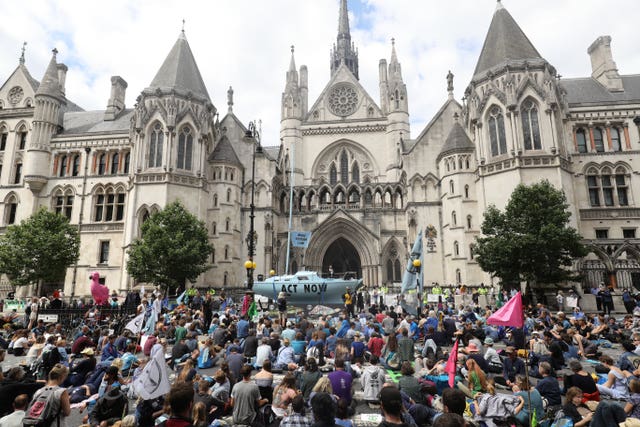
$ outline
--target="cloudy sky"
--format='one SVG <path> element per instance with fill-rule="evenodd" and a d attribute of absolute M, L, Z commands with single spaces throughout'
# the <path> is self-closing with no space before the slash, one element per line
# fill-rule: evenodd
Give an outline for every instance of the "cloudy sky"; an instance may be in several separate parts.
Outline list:
<path fill-rule="evenodd" d="M 130 108 L 140 92 L 150 83 L 178 36 L 184 19 L 186 34 L 213 102 L 223 116 L 227 112 L 226 91 L 231 84 L 235 92 L 234 113 L 245 123 L 256 118 L 263 121 L 263 144 L 276 145 L 279 139 L 280 101 L 290 57 L 290 45 L 295 45 L 296 65 L 306 64 L 309 69 L 309 105 L 313 104 L 329 78 L 329 50 L 336 38 L 339 0 L 266 0 L 152 1 L 112 0 L 105 2 L 82 0 L 49 1 L 23 0 L 0 0 L 2 23 L 0 27 L 0 80 L 6 79 L 17 65 L 23 41 L 27 42 L 26 63 L 34 78 L 41 79 L 54 46 L 59 50 L 58 60 L 68 65 L 67 96 L 86 110 L 105 109 L 110 92 L 110 75 L 120 75 L 129 83 L 126 102 Z M 446 99 L 446 74 L 449 69 L 455 74 L 455 96 L 460 99 L 473 71 L 496 5 L 495 0 L 349 0 L 352 38 L 359 50 L 360 80 L 373 98 L 378 101 L 378 61 L 390 57 L 390 38 L 394 37 L 408 91 L 413 137 L 417 136 Z M 586 49 L 599 35 L 611 34 L 614 59 L 622 74 L 640 73 L 640 51 L 637 47 L 637 18 L 640 14 L 640 2 L 636 0 L 611 0 L 605 3 L 580 0 L 502 0 L 504 4 L 542 55 L 555 66 L 563 78 L 589 76 L 591 68 Z"/>

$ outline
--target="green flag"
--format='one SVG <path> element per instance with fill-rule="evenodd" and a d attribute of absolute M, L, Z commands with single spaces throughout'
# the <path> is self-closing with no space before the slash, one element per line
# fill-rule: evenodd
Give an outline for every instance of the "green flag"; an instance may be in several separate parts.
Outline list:
<path fill-rule="evenodd" d="M 536 411 L 534 408 L 533 413 L 531 420 L 531 427 L 537 427 L 538 425 L 538 423 Z"/>
<path fill-rule="evenodd" d="M 250 319 L 253 319 L 254 316 L 257 315 L 257 309 L 255 301 L 252 301 L 247 313 Z"/>

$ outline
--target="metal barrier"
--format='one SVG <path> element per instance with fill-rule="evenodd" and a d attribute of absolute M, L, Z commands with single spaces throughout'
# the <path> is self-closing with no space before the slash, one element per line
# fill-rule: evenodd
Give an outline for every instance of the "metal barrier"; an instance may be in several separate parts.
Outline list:
<path fill-rule="evenodd" d="M 45 324 L 60 323 L 64 330 L 68 332 L 79 325 L 88 322 L 101 323 L 119 322 L 131 315 L 136 313 L 136 306 L 123 306 L 114 308 L 105 306 L 96 306 L 99 310 L 94 317 L 90 317 L 86 314 L 95 307 L 93 306 L 87 306 L 82 308 L 68 307 L 60 309 L 53 309 L 49 308 L 43 309 L 39 309 L 37 315 L 38 320 L 42 319 Z"/>

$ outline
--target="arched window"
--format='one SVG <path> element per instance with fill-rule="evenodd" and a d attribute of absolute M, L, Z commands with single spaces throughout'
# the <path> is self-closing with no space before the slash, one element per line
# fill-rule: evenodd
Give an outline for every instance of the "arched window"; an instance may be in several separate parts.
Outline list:
<path fill-rule="evenodd" d="M 461 271 L 460 269 L 456 269 L 456 283 L 458 283 L 458 284 L 462 282 Z"/>
<path fill-rule="evenodd" d="M 494 105 L 490 112 L 490 116 L 488 121 L 491 150 L 491 155 L 496 156 L 504 154 L 507 152 L 507 148 L 504 124 L 504 120 L 502 112 L 500 108 Z"/>
<path fill-rule="evenodd" d="M 629 206 L 628 193 L 628 185 L 625 172 L 623 168 L 618 168 L 616 171 L 615 179 L 618 201 L 619 206 Z"/>
<path fill-rule="evenodd" d="M 215 264 L 216 260 L 216 254 L 215 247 L 212 247 L 211 256 L 211 263 L 214 264 Z"/>
<path fill-rule="evenodd" d="M 1 130 L 0 128 L 0 151 L 5 151 L 8 138 L 8 132 L 6 128 L 4 126 Z"/>
<path fill-rule="evenodd" d="M 402 280 L 401 275 L 401 267 L 399 259 L 396 259 L 394 262 L 394 274 L 395 282 L 399 282 Z"/>
<path fill-rule="evenodd" d="M 467 169 L 471 168 L 470 167 L 470 161 L 468 157 L 467 157 L 465 161 L 466 170 Z"/>
<path fill-rule="evenodd" d="M 594 144 L 596 149 L 596 152 L 605 152 L 602 129 L 598 128 L 594 128 L 593 131 Z"/>
<path fill-rule="evenodd" d="M 20 150 L 24 150 L 26 146 L 27 134 L 27 132 L 25 128 L 21 128 L 18 133 L 17 138 L 18 136 L 18 149 Z"/>
<path fill-rule="evenodd" d="M 162 157 L 164 136 L 162 127 L 160 123 L 156 123 L 153 128 L 150 134 L 148 157 L 148 167 L 152 168 L 155 167 L 160 167 L 162 164 Z"/>
<path fill-rule="evenodd" d="M 115 153 L 112 158 L 111 163 L 110 172 L 113 176 L 114 175 L 118 173 L 120 157 L 118 153 Z"/>
<path fill-rule="evenodd" d="M 218 198 L 217 194 L 214 194 L 213 197 L 213 207 L 218 207 Z"/>
<path fill-rule="evenodd" d="M 74 177 L 79 175 L 80 161 L 80 155 L 76 155 L 73 157 L 72 172 L 72 176 L 74 176 Z"/>
<path fill-rule="evenodd" d="M 230 231 L 230 219 L 228 218 L 226 218 L 225 223 L 225 231 L 228 232 Z"/>
<path fill-rule="evenodd" d="M 391 282 L 390 283 L 394 281 L 393 276 L 393 263 L 391 259 L 388 259 L 386 263 L 387 275 L 387 282 Z"/>
<path fill-rule="evenodd" d="M 472 227 L 472 217 L 473 216 L 469 215 L 467 217 L 467 229 L 471 229 Z"/>
<path fill-rule="evenodd" d="M 453 244 L 454 254 L 455 256 L 459 256 L 459 243 L 456 241 L 455 240 Z"/>
<path fill-rule="evenodd" d="M 103 153 L 99 155 L 98 166 L 98 175 L 104 175 L 106 171 L 106 165 L 107 157 L 105 153 Z"/>
<path fill-rule="evenodd" d="M 469 199 L 469 185 L 465 185 L 464 190 L 464 194 L 465 198 Z"/>
<path fill-rule="evenodd" d="M 455 211 L 453 211 L 451 215 L 451 218 L 452 226 L 454 226 L 454 228 L 457 224 L 457 215 Z"/>
<path fill-rule="evenodd" d="M 217 234 L 217 224 L 218 223 L 214 222 L 212 224 L 212 234 L 215 235 Z"/>
<path fill-rule="evenodd" d="M 53 199 L 55 212 L 66 217 L 70 220 L 71 219 L 73 203 L 74 198 L 73 193 L 70 189 L 63 193 L 62 189 L 58 189 L 54 195 Z"/>
<path fill-rule="evenodd" d="M 4 218 L 5 224 L 10 225 L 14 224 L 16 222 L 16 218 L 18 202 L 17 197 L 13 193 L 5 203 L 5 207 Z"/>
<path fill-rule="evenodd" d="M 614 206 L 614 193 L 613 182 L 611 173 L 611 169 L 607 168 L 603 168 L 601 171 L 601 182 L 603 197 L 604 202 L 605 206 Z"/>
<path fill-rule="evenodd" d="M 343 150 L 340 157 L 340 169 L 341 181 L 343 184 L 347 184 L 349 179 L 348 166 L 348 157 L 347 152 Z"/>
<path fill-rule="evenodd" d="M 114 189 L 110 187 L 103 189 L 99 189 L 94 196 L 94 222 L 104 222 L 121 221 L 124 219 L 125 193 L 123 189 Z"/>
<path fill-rule="evenodd" d="M 397 90 L 395 90 L 395 109 L 399 109 L 399 91 Z"/>
<path fill-rule="evenodd" d="M 469 256 L 471 260 L 473 260 L 475 255 L 474 250 L 475 252 L 475 248 L 473 244 L 470 244 L 469 247 Z"/>
<path fill-rule="evenodd" d="M 352 182 L 357 183 L 361 182 L 360 181 L 360 175 L 359 166 L 357 161 L 355 161 L 352 166 L 352 173 L 351 171 L 352 177 Z"/>
<path fill-rule="evenodd" d="M 542 148 L 541 145 L 540 133 L 538 115 L 538 110 L 536 104 L 531 99 L 527 99 L 522 104 L 520 112 L 522 118 L 522 122 L 524 142 L 524 146 L 525 150 L 538 150 Z"/>
<path fill-rule="evenodd" d="M 130 163 L 130 152 L 127 152 L 124 157 L 124 161 L 123 172 L 125 173 L 129 173 Z"/>
<path fill-rule="evenodd" d="M 585 129 L 581 128 L 578 128 L 575 133 L 577 149 L 579 153 L 587 153 L 588 149 L 587 148 L 587 142 Z"/>
<path fill-rule="evenodd" d="M 225 246 L 224 253 L 224 259 L 227 260 L 229 259 L 229 246 Z"/>
<path fill-rule="evenodd" d="M 587 174 L 586 178 L 587 180 L 588 191 L 589 195 L 590 205 L 596 207 L 601 205 L 600 201 L 600 197 L 599 178 L 595 170 L 590 170 Z"/>
<path fill-rule="evenodd" d="M 231 202 L 231 189 L 227 189 L 226 200 L 227 202 Z"/>
<path fill-rule="evenodd" d="M 228 285 L 228 272 L 225 271 L 223 277 L 223 287 L 227 287 Z"/>
<path fill-rule="evenodd" d="M 61 157 L 60 163 L 59 176 L 62 177 L 66 176 L 68 164 L 68 156 L 65 155 Z"/>
<path fill-rule="evenodd" d="M 620 134 L 618 128 L 612 127 L 610 130 L 611 139 L 612 147 L 613 151 L 622 151 L 622 148 Z"/>
<path fill-rule="evenodd" d="M 449 161 L 445 161 L 445 167 L 447 172 L 451 171 L 450 170 L 450 163 Z"/>
<path fill-rule="evenodd" d="M 15 184 L 19 184 L 21 183 L 22 165 L 23 167 L 22 163 L 16 163 L 15 166 L 14 174 L 14 178 L 13 183 Z"/>
<path fill-rule="evenodd" d="M 455 189 L 453 180 L 450 180 L 449 183 L 449 187 L 450 195 L 453 195 Z"/>
<path fill-rule="evenodd" d="M 179 169 L 187 170 L 191 170 L 192 166 L 193 140 L 193 136 L 190 127 L 186 126 L 181 129 L 178 139 L 177 167 Z"/>
<path fill-rule="evenodd" d="M 463 162 L 462 157 L 458 157 L 458 167 L 461 171 L 463 168 Z"/>
<path fill-rule="evenodd" d="M 335 164 L 336 163 L 332 163 L 330 168 L 329 177 L 329 181 L 331 186 L 332 186 L 336 185 L 337 181 L 337 170 Z"/>

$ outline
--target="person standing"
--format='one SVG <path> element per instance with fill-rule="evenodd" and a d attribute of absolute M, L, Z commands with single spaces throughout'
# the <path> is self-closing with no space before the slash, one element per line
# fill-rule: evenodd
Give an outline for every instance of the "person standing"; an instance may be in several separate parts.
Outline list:
<path fill-rule="evenodd" d="M 594 284 L 594 286 L 591 290 L 591 295 L 592 293 L 595 297 L 597 309 L 598 313 L 602 311 L 602 299 L 601 292 L 604 288 L 604 284 L 601 284 L 600 287 L 596 287 Z"/>
<path fill-rule="evenodd" d="M 351 292 L 349 287 L 347 287 L 346 290 L 345 294 L 343 295 L 343 299 L 348 316 L 353 317 L 354 315 L 354 306 L 353 295 Z"/>
<path fill-rule="evenodd" d="M 285 325 L 287 320 L 287 304 L 286 293 L 282 291 L 281 291 L 278 296 L 277 301 L 277 305 L 279 313 L 280 324 Z"/>
<path fill-rule="evenodd" d="M 251 374 L 252 370 L 249 365 L 244 365 L 241 369 L 242 381 L 236 383 L 232 390 L 231 397 L 231 405 L 233 408 L 233 425 L 244 425 L 256 427 L 262 425 L 257 416 L 259 408 L 268 402 L 268 399 L 262 399 L 260 393 L 258 386 L 251 380 Z"/>
<path fill-rule="evenodd" d="M 558 311 L 564 312 L 564 296 L 562 292 L 563 291 L 558 291 L 556 298 L 557 303 L 558 307 Z"/>

